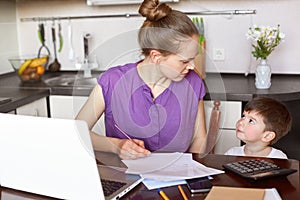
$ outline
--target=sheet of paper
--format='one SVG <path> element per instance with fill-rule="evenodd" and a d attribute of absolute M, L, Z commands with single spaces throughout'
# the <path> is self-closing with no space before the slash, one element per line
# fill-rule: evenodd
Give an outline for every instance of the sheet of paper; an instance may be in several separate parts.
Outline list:
<path fill-rule="evenodd" d="M 173 164 L 178 159 L 183 156 L 183 153 L 180 153 L 177 152 L 173 153 L 151 153 L 148 157 L 136 159 L 137 160 L 122 160 L 122 161 L 128 168 L 126 172 L 126 173 L 133 174 L 141 174 L 159 170 Z"/>
<path fill-rule="evenodd" d="M 209 168 L 197 162 L 192 159 L 192 154 L 182 153 L 178 154 L 170 153 L 155 153 L 151 157 L 143 159 L 131 160 L 128 163 L 127 160 L 123 161 L 128 167 L 127 173 L 132 173 L 139 174 L 142 178 L 155 180 L 158 181 L 174 181 L 206 176 L 219 174 L 224 173 L 224 171 L 212 168 Z"/>
<path fill-rule="evenodd" d="M 264 200 L 282 200 L 282 199 L 279 194 L 276 188 L 267 188 L 269 189 L 265 189 L 265 193 Z"/>
<path fill-rule="evenodd" d="M 186 181 L 185 180 L 171 181 L 158 181 L 150 179 L 145 179 L 144 178 L 143 183 L 147 188 L 149 190 L 160 188 L 167 187 L 171 186 L 178 185 L 186 184 Z"/>
<path fill-rule="evenodd" d="M 224 173 L 224 171 L 212 168 L 209 168 L 191 159 L 191 160 L 186 159 L 185 157 L 182 157 L 176 161 L 171 165 L 167 167 L 157 171 L 154 171 L 150 173 L 141 174 L 141 178 L 142 177 L 146 179 L 152 179 L 160 181 L 171 181 L 187 179 L 209 176 Z"/>
<path fill-rule="evenodd" d="M 149 190 L 161 188 L 166 187 L 177 185 L 182 185 L 186 184 L 186 180 L 169 181 L 159 181 L 151 179 L 143 179 L 143 183 L 147 188 Z M 209 176 L 209 179 L 213 179 L 213 178 Z"/>

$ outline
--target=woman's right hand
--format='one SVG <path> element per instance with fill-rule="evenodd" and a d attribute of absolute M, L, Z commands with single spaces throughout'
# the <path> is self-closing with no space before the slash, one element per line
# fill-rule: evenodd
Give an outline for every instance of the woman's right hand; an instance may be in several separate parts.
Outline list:
<path fill-rule="evenodd" d="M 147 149 L 145 148 L 144 143 L 142 140 L 135 139 L 131 140 L 127 139 L 117 139 L 119 140 L 117 146 L 118 148 L 116 153 L 118 154 L 121 159 L 125 159 L 130 160 L 145 157 L 151 154 L 151 152 Z"/>

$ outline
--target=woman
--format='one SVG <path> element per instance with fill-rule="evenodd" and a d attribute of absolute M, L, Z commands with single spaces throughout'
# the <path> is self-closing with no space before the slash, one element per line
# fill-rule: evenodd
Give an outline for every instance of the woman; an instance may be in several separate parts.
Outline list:
<path fill-rule="evenodd" d="M 204 83 L 194 71 L 194 59 L 198 52 L 198 31 L 190 19 L 183 13 L 172 9 L 165 3 L 160 4 L 158 0 L 144 0 L 139 9 L 139 13 L 146 18 L 139 31 L 138 40 L 144 59 L 136 63 L 131 63 L 109 69 L 98 78 L 98 83 L 91 93 L 87 101 L 76 118 L 84 120 L 88 123 L 90 130 L 101 116 L 105 112 L 105 120 L 106 136 L 100 136 L 91 131 L 91 136 L 94 149 L 118 154 L 121 159 L 134 159 L 147 156 L 154 151 L 177 152 L 191 152 L 200 153 L 204 151 L 206 142 L 206 132 L 203 99 L 205 92 Z"/>

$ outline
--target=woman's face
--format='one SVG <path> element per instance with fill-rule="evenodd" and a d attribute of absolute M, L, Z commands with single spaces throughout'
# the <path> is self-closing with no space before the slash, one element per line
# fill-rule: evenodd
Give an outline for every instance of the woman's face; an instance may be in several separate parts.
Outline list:
<path fill-rule="evenodd" d="M 160 62 L 159 63 L 160 69 L 164 76 L 168 78 L 173 81 L 180 81 L 188 74 L 189 70 L 193 70 L 194 68 L 194 59 L 198 53 L 198 36 L 195 36 L 182 45 L 184 45 L 181 52 L 177 54 L 171 54 L 167 56 L 163 56 Z"/>

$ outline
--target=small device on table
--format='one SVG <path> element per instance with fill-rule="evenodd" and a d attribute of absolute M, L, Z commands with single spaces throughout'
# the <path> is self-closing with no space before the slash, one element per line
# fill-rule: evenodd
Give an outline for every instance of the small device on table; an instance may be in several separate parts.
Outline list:
<path fill-rule="evenodd" d="M 247 160 L 236 162 L 228 163 L 223 165 L 226 171 L 227 170 L 232 172 L 244 178 L 256 181 L 257 180 L 259 180 L 272 177 L 281 176 L 286 176 L 290 174 L 294 173 L 298 170 L 292 169 L 282 168 L 278 166 L 277 165 L 262 159 L 250 159 L 252 160 Z"/>
<path fill-rule="evenodd" d="M 207 177 L 200 177 L 202 178 L 186 179 L 187 185 L 191 193 L 208 192 L 209 192 L 212 187 L 212 183 L 211 183 L 209 178 Z"/>

